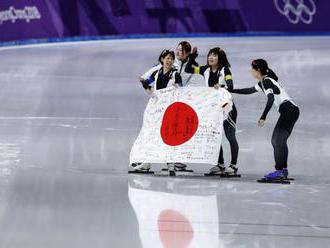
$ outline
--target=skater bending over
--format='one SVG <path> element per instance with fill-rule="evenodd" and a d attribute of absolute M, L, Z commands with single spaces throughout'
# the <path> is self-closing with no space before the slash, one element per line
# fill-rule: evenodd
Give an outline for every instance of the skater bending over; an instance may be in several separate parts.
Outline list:
<path fill-rule="evenodd" d="M 267 103 L 263 112 L 258 122 L 258 127 L 263 127 L 265 123 L 267 115 L 274 103 L 277 107 L 280 115 L 273 132 L 271 142 L 274 150 L 275 166 L 275 171 L 264 176 L 264 180 L 273 180 L 286 179 L 288 176 L 287 162 L 288 158 L 288 148 L 287 141 L 299 116 L 299 109 L 295 102 L 290 97 L 285 90 L 279 83 L 276 74 L 268 67 L 268 63 L 263 59 L 256 59 L 251 62 L 252 69 L 251 72 L 253 77 L 260 81 L 254 87 L 239 89 L 233 89 L 232 92 L 239 94 L 252 94 L 258 92 L 263 92 L 267 97 Z"/>

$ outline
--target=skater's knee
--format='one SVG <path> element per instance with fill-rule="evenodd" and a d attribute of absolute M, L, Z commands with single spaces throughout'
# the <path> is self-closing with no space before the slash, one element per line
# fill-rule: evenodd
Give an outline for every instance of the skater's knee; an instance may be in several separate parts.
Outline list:
<path fill-rule="evenodd" d="M 278 140 L 274 135 L 271 140 L 271 143 L 273 147 L 276 147 L 278 144 Z"/>
<path fill-rule="evenodd" d="M 273 137 L 272 138 L 271 143 L 273 147 L 283 147 L 287 146 L 287 144 L 286 139 L 279 137 L 275 137 L 277 136 Z"/>
<path fill-rule="evenodd" d="M 228 132 L 225 134 L 227 139 L 230 143 L 237 143 L 237 141 L 235 131 L 231 130 L 233 131 Z"/>
<path fill-rule="evenodd" d="M 273 135 L 271 141 L 271 142 L 274 147 L 277 146 L 281 145 L 283 142 L 283 140 L 282 135 L 281 135 L 278 133 L 277 133 Z"/>

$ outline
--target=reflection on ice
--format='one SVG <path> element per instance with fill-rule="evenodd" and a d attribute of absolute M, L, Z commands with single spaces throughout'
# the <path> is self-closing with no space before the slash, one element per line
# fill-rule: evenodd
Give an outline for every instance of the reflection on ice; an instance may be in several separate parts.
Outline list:
<path fill-rule="evenodd" d="M 189 189 L 189 185 L 195 184 L 195 181 L 180 180 L 170 181 L 149 177 L 133 176 L 129 176 L 129 186 L 128 193 L 130 202 L 138 219 L 139 233 L 143 247 L 171 247 L 175 248 L 186 247 L 220 247 L 219 240 L 218 207 L 216 194 L 204 195 L 199 195 L 195 189 Z M 186 193 L 184 194 L 180 193 L 180 189 Z M 158 180 L 162 180 L 161 185 Z"/>

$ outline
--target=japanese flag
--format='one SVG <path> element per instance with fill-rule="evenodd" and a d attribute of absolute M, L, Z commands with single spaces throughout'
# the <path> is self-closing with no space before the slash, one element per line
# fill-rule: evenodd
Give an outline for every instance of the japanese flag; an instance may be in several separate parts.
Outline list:
<path fill-rule="evenodd" d="M 190 163 L 198 163 L 217 164 L 218 157 L 222 138 L 222 125 L 224 120 L 232 109 L 232 101 L 231 94 L 223 88 L 217 89 L 205 87 L 196 87 L 176 88 L 172 87 L 156 91 L 148 103 L 144 113 L 142 128 L 131 150 L 130 157 L 130 163 L 142 162 L 159 163 L 175 162 Z"/>

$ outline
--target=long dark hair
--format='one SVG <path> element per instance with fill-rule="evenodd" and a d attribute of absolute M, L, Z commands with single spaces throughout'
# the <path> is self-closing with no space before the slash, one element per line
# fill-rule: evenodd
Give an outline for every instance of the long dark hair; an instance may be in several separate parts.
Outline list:
<path fill-rule="evenodd" d="M 209 54 L 213 54 L 217 55 L 218 59 L 218 65 L 219 69 L 222 69 L 224 67 L 230 67 L 230 64 L 227 58 L 227 56 L 224 50 L 219 47 L 215 47 L 215 48 L 210 49 L 208 53 L 207 58 L 211 55 Z M 207 60 L 207 65 L 209 65 L 208 62 Z"/>
<path fill-rule="evenodd" d="M 187 41 L 182 41 L 177 45 L 180 46 L 181 44 L 182 50 L 183 51 L 188 54 L 189 53 L 190 53 L 192 49 L 191 44 Z"/>
<path fill-rule="evenodd" d="M 174 59 L 175 59 L 175 55 L 174 51 L 166 49 L 164 49 L 159 56 L 158 61 L 162 64 L 164 63 L 160 60 L 163 58 L 164 59 L 167 55 L 171 55 L 173 58 Z"/>
<path fill-rule="evenodd" d="M 260 71 L 261 75 L 266 76 L 272 78 L 277 81 L 278 79 L 278 77 L 273 70 L 268 67 L 268 64 L 266 60 L 262 59 L 256 59 L 251 62 L 251 64 L 252 68 Z"/>

